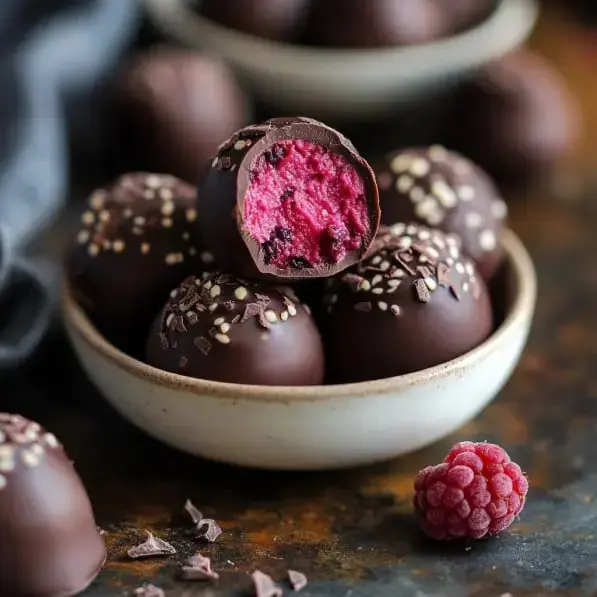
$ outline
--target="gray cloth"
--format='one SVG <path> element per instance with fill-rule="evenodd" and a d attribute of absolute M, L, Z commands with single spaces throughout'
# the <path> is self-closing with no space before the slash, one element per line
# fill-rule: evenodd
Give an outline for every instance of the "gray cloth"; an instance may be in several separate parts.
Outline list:
<path fill-rule="evenodd" d="M 42 339 L 51 319 L 56 280 L 51 264 L 24 259 L 21 255 L 26 247 L 60 212 L 68 192 L 67 119 L 70 102 L 83 102 L 94 86 L 110 69 L 135 32 L 137 17 L 137 1 L 131 0 L 1 0 L 0 6 L 0 149 L 0 371 L 13 368 L 27 360 Z"/>

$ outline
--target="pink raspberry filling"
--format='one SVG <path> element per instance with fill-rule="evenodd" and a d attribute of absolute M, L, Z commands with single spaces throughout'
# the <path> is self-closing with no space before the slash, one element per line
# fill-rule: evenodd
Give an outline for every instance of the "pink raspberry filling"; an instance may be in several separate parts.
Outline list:
<path fill-rule="evenodd" d="M 290 140 L 279 142 L 255 160 L 250 171 L 251 182 L 244 201 L 244 225 L 247 232 L 260 244 L 265 264 L 279 267 L 300 269 L 338 263 L 350 252 L 361 249 L 363 238 L 370 234 L 370 223 L 364 182 L 353 165 L 344 157 L 322 146 L 303 140 Z"/>

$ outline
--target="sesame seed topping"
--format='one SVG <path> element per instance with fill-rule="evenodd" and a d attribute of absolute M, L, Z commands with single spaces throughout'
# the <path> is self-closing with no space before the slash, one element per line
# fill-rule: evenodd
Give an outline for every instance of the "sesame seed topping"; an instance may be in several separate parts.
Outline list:
<path fill-rule="evenodd" d="M 373 265 L 377 265 L 382 262 L 382 257 L 380 256 L 375 256 L 371 261 L 371 262 Z"/>
<path fill-rule="evenodd" d="M 246 148 L 246 141 L 244 140 L 239 140 L 235 142 L 234 146 L 233 146 L 235 150 L 240 151 Z"/>
<path fill-rule="evenodd" d="M 484 219 L 479 213 L 475 212 L 470 212 L 465 214 L 465 226 L 468 228 L 480 228 L 483 223 Z"/>
<path fill-rule="evenodd" d="M 277 323 L 278 321 L 278 317 L 276 313 L 272 310 L 266 310 L 264 315 L 265 315 L 266 320 L 270 323 Z"/>
<path fill-rule="evenodd" d="M 411 163 L 409 171 L 413 176 L 420 177 L 424 177 L 429 173 L 430 169 L 430 164 L 426 159 L 422 158 L 414 158 Z"/>
<path fill-rule="evenodd" d="M 406 175 L 402 175 L 397 179 L 396 183 L 396 187 L 398 191 L 402 193 L 406 193 L 410 191 L 415 184 L 415 180 L 410 176 Z"/>
<path fill-rule="evenodd" d="M 55 435 L 51 433 L 45 433 L 42 439 L 50 448 L 56 448 L 60 445 Z"/>
<path fill-rule="evenodd" d="M 190 223 L 194 222 L 197 218 L 197 210 L 192 208 L 190 208 L 186 210 L 185 214 L 186 220 Z"/>
<path fill-rule="evenodd" d="M 100 212 L 98 217 L 100 221 L 100 222 L 105 223 L 109 221 L 111 216 L 109 211 L 105 210 L 104 210 Z"/>
<path fill-rule="evenodd" d="M 166 218 L 168 217 L 164 218 L 163 218 L 161 223 L 164 228 L 171 228 L 173 225 L 173 220 L 170 218 Z"/>
<path fill-rule="evenodd" d="M 218 306 L 219 306 L 218 303 L 212 303 L 208 308 L 209 311 L 212 312 L 216 310 L 217 310 Z"/>
<path fill-rule="evenodd" d="M 391 160 L 390 165 L 390 170 L 395 174 L 401 174 L 409 169 L 412 161 L 412 156 L 407 154 L 399 154 Z"/>
<path fill-rule="evenodd" d="M 96 191 L 90 196 L 89 201 L 89 206 L 94 210 L 100 210 L 103 208 L 105 201 L 105 193 L 101 191 Z"/>
<path fill-rule="evenodd" d="M 399 287 L 402 281 L 394 279 L 391 279 L 387 281 L 387 284 L 389 288 L 394 288 L 394 289 Z"/>
<path fill-rule="evenodd" d="M 146 220 L 145 217 L 139 216 L 138 216 L 134 218 L 133 221 L 136 226 L 143 226 L 146 224 Z"/>
<path fill-rule="evenodd" d="M 150 251 L 150 244 L 148 243 L 142 243 L 140 247 L 141 253 L 144 254 L 148 254 Z"/>
<path fill-rule="evenodd" d="M 297 315 L 297 311 L 295 306 L 291 304 L 292 305 L 288 305 L 287 309 L 291 317 L 293 317 Z"/>
<path fill-rule="evenodd" d="M 374 288 L 370 291 L 374 294 L 379 295 L 384 293 L 384 289 L 379 287 L 375 288 Z"/>
<path fill-rule="evenodd" d="M 411 191 L 410 192 L 410 196 L 411 202 L 415 203 L 419 203 L 421 201 L 425 198 L 425 190 L 420 187 L 413 187 Z"/>
<path fill-rule="evenodd" d="M 154 191 L 150 189 L 146 189 L 143 193 L 144 198 L 147 200 L 151 200 L 155 199 L 155 193 Z"/>
<path fill-rule="evenodd" d="M 403 234 L 405 229 L 405 225 L 402 223 L 398 223 L 394 225 L 390 228 L 390 232 L 392 235 L 399 236 Z"/>
<path fill-rule="evenodd" d="M 79 244 L 83 244 L 89 241 L 90 237 L 90 233 L 86 230 L 82 230 L 78 233 L 77 237 L 77 241 Z"/>
<path fill-rule="evenodd" d="M 158 189 L 162 184 L 161 178 L 159 176 L 155 175 L 148 175 L 145 181 L 146 186 L 150 188 L 151 189 Z"/>
<path fill-rule="evenodd" d="M 431 191 L 435 197 L 437 197 L 440 202 L 444 207 L 449 208 L 454 207 L 457 203 L 458 199 L 452 188 L 443 180 L 435 180 L 431 186 Z"/>
<path fill-rule="evenodd" d="M 461 200 L 466 202 L 474 199 L 475 195 L 475 189 L 469 185 L 463 185 L 458 190 L 458 196 Z"/>
<path fill-rule="evenodd" d="M 463 264 L 460 262 L 456 262 L 455 266 L 454 266 L 457 273 L 461 274 L 461 275 L 465 273 L 465 269 Z"/>
<path fill-rule="evenodd" d="M 283 321 L 287 321 L 289 319 L 289 315 L 288 311 L 283 311 L 280 315 L 280 319 Z"/>
<path fill-rule="evenodd" d="M 209 292 L 210 292 L 210 296 L 213 298 L 215 298 L 221 294 L 221 288 L 219 285 L 216 285 L 212 286 Z"/>
<path fill-rule="evenodd" d="M 235 298 L 239 300 L 243 300 L 246 299 L 248 292 L 247 294 L 247 289 L 243 287 L 239 287 L 235 289 L 234 294 Z"/>
<path fill-rule="evenodd" d="M 82 223 L 88 226 L 94 225 L 95 221 L 95 215 L 92 211 L 87 211 L 82 214 L 81 219 Z"/>
<path fill-rule="evenodd" d="M 430 147 L 428 153 L 430 158 L 434 161 L 441 161 L 445 160 L 448 156 L 448 151 L 443 146 L 439 145 L 435 145 Z"/>
<path fill-rule="evenodd" d="M 22 460 L 25 465 L 26 466 L 31 468 L 37 466 L 39 463 L 39 459 L 37 455 L 31 451 L 25 449 L 21 455 Z"/>
<path fill-rule="evenodd" d="M 173 191 L 171 189 L 167 188 L 161 188 L 159 191 L 160 198 L 165 201 L 171 201 L 174 197 Z"/>
<path fill-rule="evenodd" d="M 218 333 L 214 335 L 215 340 L 223 344 L 228 344 L 230 343 L 230 339 L 228 335 Z"/>
<path fill-rule="evenodd" d="M 98 245 L 94 244 L 90 244 L 87 249 L 88 254 L 93 257 L 97 256 L 100 252 L 100 248 Z"/>
<path fill-rule="evenodd" d="M 171 201 L 167 201 L 162 205 L 161 209 L 161 213 L 165 216 L 169 216 L 173 214 L 175 210 L 175 207 L 173 202 Z"/>
<path fill-rule="evenodd" d="M 125 248 L 125 243 L 121 240 L 115 240 L 113 243 L 112 248 L 114 252 L 119 253 L 123 252 Z"/>
<path fill-rule="evenodd" d="M 371 281 L 371 285 L 374 286 L 375 286 L 381 282 L 382 282 L 383 278 L 383 276 L 378 274 L 379 275 L 375 275 Z"/>
<path fill-rule="evenodd" d="M 386 302 L 380 301 L 377 304 L 379 309 L 382 311 L 387 311 L 388 307 L 388 305 Z"/>
<path fill-rule="evenodd" d="M 226 323 L 222 323 L 224 324 L 220 325 L 220 330 L 222 334 L 224 334 L 228 333 L 231 327 L 230 324 Z"/>
<path fill-rule="evenodd" d="M 479 238 L 479 244 L 481 248 L 485 251 L 491 251 L 495 249 L 497 244 L 496 234 L 491 230 L 485 230 L 480 233 Z"/>
<path fill-rule="evenodd" d="M 216 326 L 221 326 L 224 322 L 225 324 L 225 318 L 221 317 L 214 320 L 213 324 Z"/>

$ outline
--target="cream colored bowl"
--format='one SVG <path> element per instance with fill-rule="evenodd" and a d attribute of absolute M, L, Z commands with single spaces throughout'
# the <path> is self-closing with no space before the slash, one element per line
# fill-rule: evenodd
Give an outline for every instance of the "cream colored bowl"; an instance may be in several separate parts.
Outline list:
<path fill-rule="evenodd" d="M 158 370 L 120 352 L 99 334 L 65 288 L 62 303 L 66 329 L 85 372 L 108 401 L 127 419 L 160 441 L 195 455 L 245 466 L 284 469 L 320 469 L 346 467 L 376 462 L 409 452 L 442 438 L 472 418 L 494 398 L 511 374 L 521 355 L 531 324 L 536 298 L 536 280 L 533 265 L 523 245 L 509 230 L 502 239 L 507 257 L 506 317 L 494 334 L 476 349 L 450 362 L 422 371 L 389 379 L 334 386 L 292 387 L 247 386 L 194 379 Z"/>
<path fill-rule="evenodd" d="M 378 49 L 352 50 L 303 47 L 261 39 L 221 26 L 202 17 L 193 10 L 189 0 L 140 0 L 155 25 L 170 38 L 182 44 L 220 57 L 232 66 L 252 92 L 282 112 L 312 115 L 324 119 L 328 117 L 355 119 L 377 115 L 387 110 L 399 110 L 402 104 L 429 98 L 433 94 L 469 71 L 500 57 L 525 41 L 535 22 L 538 11 L 538 0 L 499 0 L 497 8 L 489 18 L 477 26 L 463 33 L 426 44 Z"/>

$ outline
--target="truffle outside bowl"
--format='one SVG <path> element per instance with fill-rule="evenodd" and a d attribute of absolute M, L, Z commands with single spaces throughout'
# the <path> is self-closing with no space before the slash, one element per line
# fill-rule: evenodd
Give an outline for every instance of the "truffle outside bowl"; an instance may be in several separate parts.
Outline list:
<path fill-rule="evenodd" d="M 488 340 L 470 352 L 445 364 L 399 377 L 353 384 L 306 387 L 275 387 L 229 384 L 189 378 L 155 369 L 120 352 L 99 334 L 65 288 L 62 301 L 63 315 L 67 331 L 84 370 L 103 395 L 121 415 L 158 440 L 194 455 L 244 466 L 277 469 L 324 469 L 350 467 L 382 461 L 428 445 L 452 432 L 479 413 L 496 395 L 508 379 L 520 357 L 530 329 L 536 298 L 536 280 L 533 264 L 520 240 L 508 230 L 502 239 L 506 254 L 505 319 Z"/>
<path fill-rule="evenodd" d="M 383 112 L 397 110 L 406 102 L 425 100 L 469 71 L 500 57 L 525 41 L 535 22 L 538 12 L 538 0 L 498 0 L 493 14 L 478 25 L 462 33 L 426 44 L 378 49 L 330 49 L 293 45 L 262 39 L 224 27 L 202 17 L 193 9 L 189 0 L 139 0 L 155 25 L 167 36 L 182 45 L 218 56 L 228 63 L 255 94 L 277 109 L 289 113 L 307 114 L 321 118 L 331 117 L 349 120 L 379 115 Z"/>

